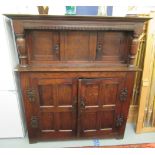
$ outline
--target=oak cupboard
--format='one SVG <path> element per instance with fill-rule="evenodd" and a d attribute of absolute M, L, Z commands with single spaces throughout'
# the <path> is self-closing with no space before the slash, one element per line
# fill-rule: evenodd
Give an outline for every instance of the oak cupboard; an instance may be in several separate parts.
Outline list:
<path fill-rule="evenodd" d="M 87 138 L 108 138 L 112 137 L 119 138 L 123 138 L 134 82 L 134 75 L 136 71 L 141 71 L 134 64 L 134 60 L 136 55 L 138 44 L 138 39 L 143 29 L 144 22 L 150 18 L 126 17 L 108 17 L 86 16 L 75 16 L 23 15 L 5 15 L 12 19 L 13 28 L 15 33 L 20 63 L 15 70 L 19 73 L 27 123 L 29 139 L 31 143 L 43 140 L 55 140 Z"/>

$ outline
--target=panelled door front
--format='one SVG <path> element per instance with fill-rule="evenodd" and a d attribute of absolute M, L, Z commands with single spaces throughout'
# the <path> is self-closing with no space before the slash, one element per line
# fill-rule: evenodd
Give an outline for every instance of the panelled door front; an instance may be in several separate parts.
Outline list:
<path fill-rule="evenodd" d="M 121 114 L 121 105 L 120 98 L 119 94 L 123 88 L 125 82 L 123 78 L 102 78 L 100 79 L 83 79 L 79 80 L 79 89 L 78 94 L 79 92 L 78 103 L 78 109 L 79 121 L 78 132 L 79 136 L 84 137 L 95 137 L 100 136 L 100 137 L 106 134 L 116 134 L 119 132 L 119 128 L 122 124 L 123 123 L 120 116 Z M 116 122 L 119 121 L 121 122 Z"/>
<path fill-rule="evenodd" d="M 28 93 L 29 100 L 31 104 L 32 108 L 31 117 L 29 123 L 32 129 L 28 132 L 37 138 L 46 139 L 60 139 L 82 137 L 94 137 L 103 136 L 111 134 L 118 134 L 120 127 L 124 124 L 122 116 L 122 102 L 126 101 L 120 95 L 123 89 L 123 94 L 124 92 L 125 78 L 108 78 L 86 79 L 64 79 L 56 78 L 58 79 L 35 77 L 30 78 L 30 84 L 33 89 Z M 35 94 L 33 97 L 33 93 Z"/>
<path fill-rule="evenodd" d="M 32 78 L 31 80 L 31 84 L 36 92 L 36 96 L 37 96 L 36 102 L 37 106 L 35 104 L 33 109 L 36 109 L 36 116 L 38 120 L 38 127 L 36 126 L 38 132 L 39 129 L 38 137 L 40 137 L 43 139 L 51 138 L 53 139 L 68 138 L 75 137 L 77 132 L 76 130 L 77 126 L 77 108 L 76 110 L 77 104 L 77 80 L 71 79 L 56 79 Z M 35 129 L 35 126 L 31 126 L 34 127 Z"/>

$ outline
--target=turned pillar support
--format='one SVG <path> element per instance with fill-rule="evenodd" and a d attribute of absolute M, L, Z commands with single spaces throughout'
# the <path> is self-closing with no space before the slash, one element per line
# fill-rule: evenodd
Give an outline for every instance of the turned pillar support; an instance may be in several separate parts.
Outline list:
<path fill-rule="evenodd" d="M 136 33 L 134 33 L 131 45 L 131 47 L 129 55 L 129 67 L 134 67 L 134 64 L 136 56 L 138 50 L 139 40 L 139 35 Z"/>
<path fill-rule="evenodd" d="M 25 46 L 25 38 L 24 34 L 16 34 L 16 40 L 18 53 L 19 55 L 20 67 L 27 67 L 28 63 L 28 59 Z"/>
<path fill-rule="evenodd" d="M 135 65 L 135 61 L 136 55 L 137 54 L 140 40 L 141 33 L 142 34 L 144 35 L 146 32 L 147 26 L 147 22 L 145 22 L 143 26 L 139 27 L 136 28 L 133 34 L 133 36 L 131 46 L 130 52 L 128 57 L 129 59 L 129 65 L 127 66 L 132 67 L 136 66 Z"/>

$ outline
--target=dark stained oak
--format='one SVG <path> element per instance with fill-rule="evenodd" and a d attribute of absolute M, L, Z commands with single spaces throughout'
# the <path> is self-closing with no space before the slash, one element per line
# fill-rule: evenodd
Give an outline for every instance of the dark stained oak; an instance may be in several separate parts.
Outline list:
<path fill-rule="evenodd" d="M 96 50 L 96 41 L 97 37 L 95 32 L 83 31 L 64 31 L 66 32 L 62 32 L 61 36 L 61 40 L 62 46 L 60 47 L 62 51 L 61 52 L 61 60 L 68 61 L 88 61 L 95 60 Z"/>
<path fill-rule="evenodd" d="M 119 96 L 120 92 L 124 87 L 125 78 L 99 78 L 97 79 L 88 79 L 80 80 L 79 83 L 79 108 L 80 126 L 81 124 L 79 131 L 81 136 L 87 137 L 92 136 L 103 135 L 103 134 L 112 132 L 119 132 L 119 129 L 116 131 L 115 122 L 117 115 L 121 113 L 121 108 L 122 104 L 120 103 Z"/>
<path fill-rule="evenodd" d="M 151 18 L 141 17 L 112 17 L 90 16 L 61 16 L 39 15 L 5 15 L 12 19 L 12 23 L 15 34 L 20 64 L 14 69 L 19 75 L 24 105 L 29 138 L 29 142 L 32 143 L 39 141 L 76 139 L 97 138 L 123 138 L 133 89 L 135 72 L 140 70 L 134 63 L 137 51 L 138 43 L 138 39 L 142 32 L 144 23 Z"/>
<path fill-rule="evenodd" d="M 27 34 L 27 49 L 29 57 L 29 60 L 30 64 L 34 64 L 47 62 L 59 60 L 60 58 L 60 46 L 59 48 L 60 42 L 60 36 L 59 32 L 55 31 L 45 31 L 47 32 L 41 31 L 29 31 L 25 34 Z M 43 44 L 45 46 L 40 46 Z"/>
<path fill-rule="evenodd" d="M 30 81 L 30 82 L 32 86 L 35 90 L 37 95 L 36 98 L 35 108 L 39 107 L 38 108 L 38 113 L 37 118 L 38 116 L 38 121 L 40 122 L 38 127 L 40 130 L 40 134 L 45 133 L 49 133 L 55 136 L 55 135 L 59 137 L 61 134 L 62 138 L 64 136 L 73 137 L 76 135 L 77 113 L 76 115 L 77 105 L 77 81 L 73 79 L 47 79 L 33 78 L 33 75 Z"/>
<path fill-rule="evenodd" d="M 72 61 L 75 61 L 81 63 L 81 61 L 85 61 L 90 64 L 94 62 L 100 66 L 100 61 L 105 64 L 111 64 L 109 65 L 120 64 L 118 65 L 127 64 L 131 68 L 135 67 L 134 65 L 134 61 L 136 54 L 138 43 L 137 39 L 143 31 L 144 22 L 150 19 L 146 17 L 121 17 L 81 16 L 62 16 L 32 15 L 9 15 L 8 13 L 7 17 L 12 18 L 13 22 L 13 26 L 17 39 L 17 43 L 19 47 L 20 63 L 20 67 L 26 67 L 30 65 L 39 65 L 39 66 L 52 64 L 54 65 L 60 62 L 60 61 L 72 65 Z M 43 47 L 38 47 L 41 43 Z M 42 51 L 45 55 L 43 57 Z"/>
<path fill-rule="evenodd" d="M 96 60 L 103 61 L 109 63 L 114 63 L 112 62 L 119 63 L 117 62 L 123 63 L 127 63 L 128 59 L 128 54 L 130 50 L 131 38 L 131 32 L 120 32 L 106 31 L 104 32 L 98 32 L 97 43 L 97 49 Z"/>

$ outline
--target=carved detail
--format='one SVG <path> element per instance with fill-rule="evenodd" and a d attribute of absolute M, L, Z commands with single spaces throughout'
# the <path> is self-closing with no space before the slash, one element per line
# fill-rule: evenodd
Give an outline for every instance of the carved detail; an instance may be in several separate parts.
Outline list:
<path fill-rule="evenodd" d="M 117 128 L 121 127 L 124 121 L 124 117 L 120 115 L 116 117 L 116 126 Z"/>
<path fill-rule="evenodd" d="M 17 49 L 19 54 L 20 66 L 23 67 L 27 67 L 27 56 L 25 46 L 25 39 L 23 34 L 16 34 Z"/>
<path fill-rule="evenodd" d="M 27 89 L 27 92 L 26 90 L 28 98 L 30 102 L 34 102 L 36 98 L 35 90 L 33 89 Z"/>
<path fill-rule="evenodd" d="M 127 31 L 133 31 L 134 29 L 133 25 L 117 25 L 109 26 L 111 25 L 105 26 L 93 26 L 85 25 L 87 26 L 81 25 L 83 26 L 79 25 L 59 25 L 43 26 L 45 25 L 41 26 L 31 26 L 27 25 L 26 24 L 25 29 L 39 29 L 44 30 L 48 29 L 55 30 L 119 30 L 124 31 L 122 30 Z"/>
<path fill-rule="evenodd" d="M 134 67 L 134 60 L 135 60 L 139 45 L 140 39 L 139 38 L 141 35 L 143 31 L 143 34 L 145 34 L 147 29 L 147 24 L 149 23 L 145 22 L 144 26 L 143 23 L 141 26 L 137 26 L 135 29 L 133 36 L 132 45 L 131 43 L 131 48 L 129 56 L 129 67 Z"/>
<path fill-rule="evenodd" d="M 38 118 L 36 116 L 32 116 L 31 119 L 31 127 L 34 128 L 38 128 Z"/>
<path fill-rule="evenodd" d="M 127 101 L 126 100 L 128 95 L 128 91 L 125 87 L 125 89 L 121 90 L 119 98 L 121 102 Z"/>
<path fill-rule="evenodd" d="M 129 67 L 134 67 L 134 63 L 138 49 L 139 41 L 139 37 L 138 39 L 139 35 L 136 33 L 134 33 L 131 46 L 129 57 Z"/>

